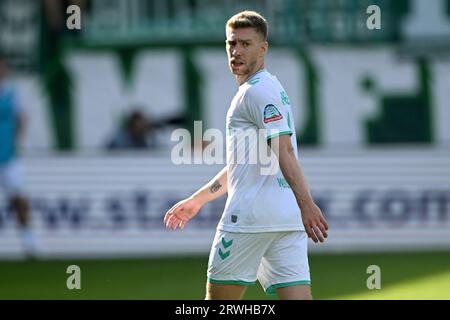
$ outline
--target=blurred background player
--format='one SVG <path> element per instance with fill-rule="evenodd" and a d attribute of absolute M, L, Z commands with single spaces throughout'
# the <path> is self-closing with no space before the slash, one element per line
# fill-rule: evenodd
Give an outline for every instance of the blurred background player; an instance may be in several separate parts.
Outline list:
<path fill-rule="evenodd" d="M 17 152 L 19 141 L 23 134 L 25 126 L 25 116 L 23 110 L 18 102 L 17 94 L 13 85 L 8 79 L 8 68 L 6 59 L 0 52 L 0 182 L 3 189 L 13 211 L 16 214 L 25 252 L 29 256 L 34 256 L 37 252 L 38 247 L 36 238 L 30 226 L 30 218 L 28 202 L 23 192 L 22 168 L 17 157 Z"/>

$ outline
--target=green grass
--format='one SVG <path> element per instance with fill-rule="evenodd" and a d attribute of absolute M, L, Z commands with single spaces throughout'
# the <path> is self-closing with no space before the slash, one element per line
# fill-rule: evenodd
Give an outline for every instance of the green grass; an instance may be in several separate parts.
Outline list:
<path fill-rule="evenodd" d="M 203 299 L 204 292 L 207 257 L 182 258 L 109 260 L 29 261 L 9 262 L 0 262 L 0 299 Z M 352 254 L 332 255 L 310 255 L 310 262 L 313 295 L 315 299 L 450 299 L 450 252 L 435 253 Z M 81 290 L 68 290 L 66 286 L 67 275 L 66 270 L 70 264 L 77 264 L 81 269 Z M 368 265 L 378 265 L 381 269 L 381 290 L 368 290 L 366 286 L 368 276 L 366 272 Z M 274 299 L 275 297 L 265 295 L 260 284 L 248 288 L 245 299 Z"/>

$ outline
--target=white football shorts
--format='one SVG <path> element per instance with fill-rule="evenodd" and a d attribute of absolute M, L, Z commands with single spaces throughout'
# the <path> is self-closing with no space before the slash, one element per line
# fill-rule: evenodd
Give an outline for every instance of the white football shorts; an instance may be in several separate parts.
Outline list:
<path fill-rule="evenodd" d="M 215 284 L 229 284 L 252 285 L 258 280 L 267 294 L 275 294 L 277 288 L 299 285 L 311 285 L 307 250 L 307 234 L 303 231 L 291 231 L 256 233 L 234 233 L 217 230 L 210 253 L 207 274 L 209 282 Z"/>
<path fill-rule="evenodd" d="M 23 194 L 23 172 L 22 167 L 19 161 L 15 160 L 11 161 L 4 165 L 0 165 L 0 189 L 3 189 L 7 197 Z"/>

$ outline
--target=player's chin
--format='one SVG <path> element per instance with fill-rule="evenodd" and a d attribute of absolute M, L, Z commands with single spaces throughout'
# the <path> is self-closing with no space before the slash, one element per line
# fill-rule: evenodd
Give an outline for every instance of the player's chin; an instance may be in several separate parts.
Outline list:
<path fill-rule="evenodd" d="M 237 67 L 234 66 L 230 66 L 230 69 L 233 74 L 238 75 L 245 75 L 246 73 L 245 67 L 244 69 L 242 65 Z"/>

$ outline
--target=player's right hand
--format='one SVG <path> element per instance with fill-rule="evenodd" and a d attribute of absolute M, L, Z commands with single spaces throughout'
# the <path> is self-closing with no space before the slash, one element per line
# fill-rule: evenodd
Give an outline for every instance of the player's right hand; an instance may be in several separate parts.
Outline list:
<path fill-rule="evenodd" d="M 187 222 L 191 219 L 198 213 L 202 206 L 200 202 L 193 198 L 187 198 L 177 203 L 168 210 L 165 215 L 164 219 L 164 223 L 168 229 L 176 230 L 177 228 L 184 229 Z"/>
<path fill-rule="evenodd" d="M 312 239 L 315 243 L 319 242 L 323 243 L 328 236 L 328 224 L 320 209 L 320 208 L 312 201 L 302 203 L 301 207 L 301 211 L 302 219 L 308 237 Z"/>

